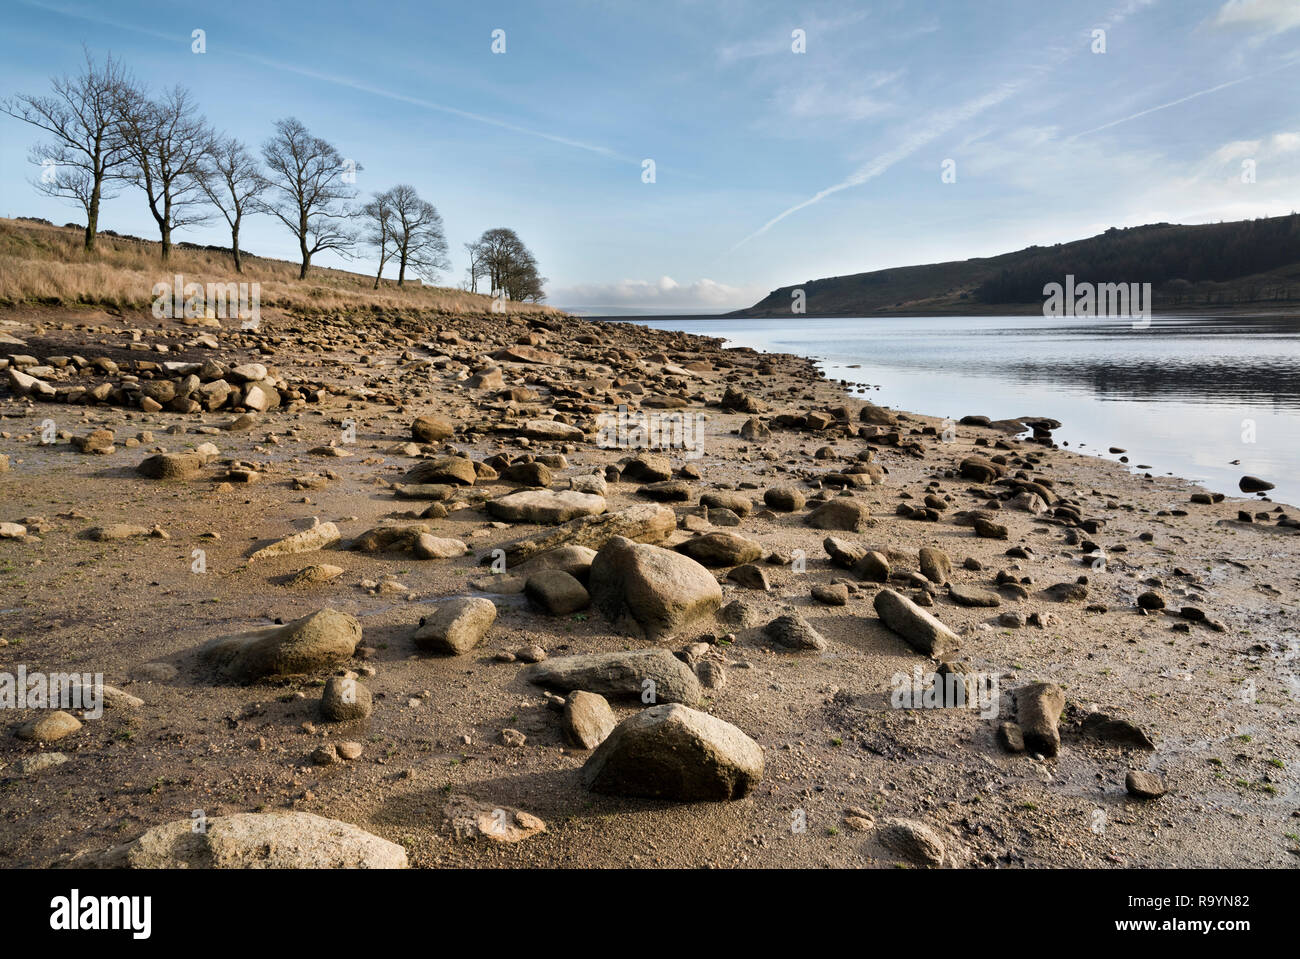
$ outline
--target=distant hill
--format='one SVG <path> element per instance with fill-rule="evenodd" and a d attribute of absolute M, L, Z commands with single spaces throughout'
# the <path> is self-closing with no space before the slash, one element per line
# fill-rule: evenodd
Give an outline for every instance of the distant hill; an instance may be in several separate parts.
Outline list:
<path fill-rule="evenodd" d="M 1163 223 L 1124 229 L 1113 228 L 1094 237 L 1048 247 L 1036 246 L 994 257 L 897 268 L 807 281 L 776 289 L 752 307 L 734 312 L 728 316 L 790 316 L 793 290 L 803 289 L 809 315 L 940 314 L 1032 313 L 1042 310 L 1046 283 L 1063 283 L 1067 274 L 1073 274 L 1077 283 L 1152 283 L 1156 311 L 1247 309 L 1291 312 L 1300 310 L 1300 213 L 1288 216 L 1192 226 Z"/>

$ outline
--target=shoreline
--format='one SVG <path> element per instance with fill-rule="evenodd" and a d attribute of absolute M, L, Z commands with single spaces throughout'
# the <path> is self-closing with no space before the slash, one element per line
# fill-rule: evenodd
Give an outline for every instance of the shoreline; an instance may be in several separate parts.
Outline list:
<path fill-rule="evenodd" d="M 1196 479 L 1181 475 L 1175 469 L 1162 474 L 1140 469 L 1136 466 L 1106 458 L 1111 454 L 1101 451 L 1105 448 L 1099 444 L 1093 448 L 1097 451 L 1085 450 L 1079 447 L 1069 447 L 1069 451 L 1114 464 L 1127 470 L 1134 476 L 1149 479 L 1176 479 L 1217 495 L 1228 497 L 1249 499 L 1248 495 L 1242 493 L 1237 484 L 1230 484 L 1225 479 L 1220 486 L 1212 478 Z M 641 325 L 648 325 L 648 321 L 668 322 L 678 320 L 718 319 L 739 320 L 753 317 L 714 316 L 708 317 L 690 317 L 669 315 L 669 316 L 613 318 L 613 322 L 632 322 Z M 817 364 L 821 377 L 830 379 L 826 368 L 840 365 L 829 359 L 797 354 L 784 354 L 808 360 Z M 859 398 L 853 391 L 858 387 L 869 388 L 877 384 L 853 381 L 838 376 L 834 381 L 844 383 L 845 399 Z M 1298 502 L 1291 499 L 1281 499 L 1270 493 L 1264 499 L 1255 501 L 1276 503 L 1293 508 L 1298 508 Z M 932 414 L 890 406 L 889 408 L 915 415 L 930 416 L 937 420 L 943 419 Z M 885 316 L 875 317 L 821 317 L 833 319 L 881 319 Z M 719 343 L 736 342 L 732 337 L 710 337 Z M 1259 314 L 1280 319 L 1290 319 L 1294 317 L 1286 314 Z M 1069 422 L 1062 422 L 1061 430 L 1069 431 Z M 1035 415 L 1040 416 L 1053 413 L 1053 410 L 1044 410 Z M 1034 419 L 1036 416 L 1022 416 L 1021 419 Z M 1117 442 L 1128 442 L 1121 439 L 1112 441 L 1112 446 Z M 1178 318 L 1178 315 L 1167 315 L 1166 318 Z M 604 318 L 600 322 L 610 322 L 611 318 Z M 1022 433 L 1031 432 L 1027 425 Z M 771 319 L 779 319 L 782 317 L 761 317 Z M 651 326 L 651 330 L 663 327 Z M 1209 316 L 1220 315 L 1211 312 Z"/>
<path fill-rule="evenodd" d="M 967 425 L 945 443 L 939 419 L 846 399 L 809 357 L 723 348 L 717 338 L 618 324 L 519 316 L 377 319 L 277 315 L 252 332 L 118 320 L 80 328 L 72 313 L 15 330 L 15 354 L 117 358 L 117 375 L 50 377 L 58 388 L 171 381 L 161 362 L 263 365 L 279 403 L 259 413 L 232 406 L 190 412 L 44 402 L 0 392 L 2 521 L 26 525 L 26 536 L 0 539 L 0 667 L 89 670 L 136 698 L 45 747 L 10 737 L 0 742 L 2 845 L 16 866 L 41 866 L 96 854 L 201 807 L 210 816 L 296 809 L 343 821 L 402 845 L 414 867 L 895 867 L 900 855 L 879 845 L 887 822 L 923 823 L 944 848 L 945 867 L 1289 866 L 1300 747 L 1293 738 L 1295 653 L 1282 637 L 1299 629 L 1300 540 L 1292 527 L 1235 521 L 1243 499 L 1194 505 L 1189 481 L 1139 478 L 1109 461 Z M 562 719 L 519 657 L 534 646 L 544 658 L 662 648 L 710 680 L 697 707 L 751 737 L 763 751 L 765 771 L 744 799 L 684 803 L 591 792 L 581 775 L 590 754 L 565 738 Z M 482 560 L 558 528 L 552 520 L 508 517 L 486 505 L 520 492 L 600 487 L 604 514 L 653 505 L 673 518 L 642 541 L 673 551 L 711 536 L 723 563 L 707 566 L 732 613 L 702 616 L 655 640 L 630 634 L 598 608 L 550 616 L 522 591 L 535 567 L 520 563 L 494 576 Z M 304 674 L 241 684 L 215 674 L 200 652 L 208 640 L 306 616 L 326 606 L 356 618 L 364 634 L 355 656 Z M 955 660 L 1008 693 L 1003 713 L 890 706 L 892 677 L 935 665 L 881 622 L 873 601 L 886 588 L 920 602 L 961 640 Z M 593 440 L 596 419 L 623 404 L 653 415 L 699 414 L 708 418 L 701 457 L 664 449 L 671 475 L 655 480 L 629 469 L 637 449 L 601 449 Z M 1006 751 L 999 724 L 1019 721 L 1015 693 L 1039 681 L 1065 691 L 1057 757 Z M 497 619 L 477 646 L 457 655 L 431 654 L 414 641 L 422 621 L 462 595 L 491 600 Z M 547 828 L 513 843 L 459 839 L 444 809 L 464 798 L 537 816 Z M 322 717 L 322 683 L 345 668 L 374 695 L 368 716 L 341 722 Z M 430 501 L 397 496 L 404 476 L 453 454 L 472 468 Z M 151 480 L 135 468 L 152 453 L 194 451 L 209 442 L 218 452 L 184 478 Z M 313 526 L 335 523 L 339 543 L 253 561 L 253 552 Z M 466 552 L 423 559 L 403 537 L 374 532 L 423 526 Z M 1151 738 L 1154 751 L 1092 735 L 1094 715 L 1118 716 Z M 774 641 L 767 625 L 796 613 L 823 641 L 802 651 Z M 1170 788 L 1164 799 L 1139 801 L 1125 790 L 1127 771 L 1156 773 Z M 848 554 L 871 549 L 889 564 L 885 582 L 859 575 Z M 830 504 L 855 515 L 848 530 L 809 525 L 813 510 Z M 112 452 L 79 451 L 70 440 L 111 429 Z M 792 488 L 807 502 L 788 512 L 767 502 L 770 489 Z M 921 548 L 943 551 L 952 569 L 926 577 Z M 972 455 L 995 461 L 1003 475 L 961 476 Z M 290 585 L 304 569 L 329 565 L 340 571 L 311 585 Z M 625 721 L 645 706 L 610 694 L 615 720 Z M 447 423 L 424 439 L 411 432 L 419 416 Z M 38 772 L 27 763 L 57 750 L 67 761 Z M 1006 539 L 977 535 L 974 517 L 1004 528 Z M 38 425 L 54 419 L 58 441 L 41 446 Z M 357 759 L 327 758 L 346 742 L 361 746 Z M 1040 510 L 1023 483 L 1036 484 L 1053 501 Z M 1137 604 L 1146 591 L 1162 596 L 1163 611 Z M 72 787 L 97 781 L 104 803 Z M 808 832 L 791 833 L 794 812 L 803 812 Z"/>

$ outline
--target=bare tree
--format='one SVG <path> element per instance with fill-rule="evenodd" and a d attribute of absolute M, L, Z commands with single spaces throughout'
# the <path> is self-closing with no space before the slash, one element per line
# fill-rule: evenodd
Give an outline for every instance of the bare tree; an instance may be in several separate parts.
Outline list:
<path fill-rule="evenodd" d="M 236 273 L 242 273 L 239 235 L 243 215 L 259 211 L 259 199 L 267 186 L 255 159 L 238 139 L 231 137 L 214 138 L 209 151 L 200 169 L 199 184 L 209 201 L 221 212 L 231 230 L 233 263 Z"/>
<path fill-rule="evenodd" d="M 491 295 L 517 301 L 539 301 L 544 298 L 543 287 L 545 280 L 539 275 L 535 258 L 513 230 L 506 228 L 496 228 L 485 231 L 474 245 L 477 255 L 479 271 L 489 279 Z"/>
<path fill-rule="evenodd" d="M 53 135 L 53 142 L 39 144 L 31 151 L 31 160 L 42 167 L 42 175 L 35 185 L 45 195 L 77 201 L 86 213 L 84 249 L 94 250 L 101 201 L 112 197 L 110 182 L 120 178 L 131 157 L 121 138 L 117 114 L 124 91 L 131 86 L 130 78 L 120 63 L 109 56 L 101 69 L 86 50 L 84 71 L 77 77 L 52 78 L 53 96 L 20 95 L 0 101 L 0 111 L 29 123 Z"/>
<path fill-rule="evenodd" d="M 440 214 L 432 204 L 420 198 L 413 187 L 402 184 L 392 188 L 385 195 L 394 215 L 396 251 L 399 261 L 398 286 L 403 285 L 407 269 L 431 283 L 441 273 L 451 267 L 447 255 L 448 247 Z"/>
<path fill-rule="evenodd" d="M 478 282 L 480 277 L 484 275 L 483 256 L 484 251 L 480 240 L 464 244 L 465 249 L 469 256 L 469 264 L 467 270 L 467 289 L 471 292 L 477 293 Z"/>
<path fill-rule="evenodd" d="M 276 122 L 276 134 L 264 144 L 262 152 L 267 169 L 269 199 L 263 201 L 262 208 L 283 222 L 298 238 L 301 256 L 300 280 L 307 276 L 313 255 L 323 250 L 332 250 L 344 256 L 351 256 L 356 239 L 349 223 L 356 214 L 345 205 L 357 196 L 347 181 L 348 173 L 361 167 L 346 168 L 342 157 L 330 143 L 314 136 L 296 118 L 286 118 Z"/>
<path fill-rule="evenodd" d="M 383 193 L 375 194 L 374 198 L 361 209 L 364 226 L 362 241 L 368 246 L 377 249 L 379 260 L 379 265 L 373 289 L 378 289 L 384 268 L 387 262 L 396 252 L 396 239 L 397 221 L 391 201 L 391 190 Z"/>
<path fill-rule="evenodd" d="M 134 162 L 131 179 L 146 195 L 150 211 L 159 229 L 161 240 L 161 258 L 164 263 L 170 258 L 173 231 L 206 222 L 210 217 L 206 210 L 207 197 L 202 185 L 203 167 L 211 151 L 213 134 L 186 89 L 178 85 L 153 100 L 141 90 L 130 89 L 124 93 L 120 114 L 122 136 Z"/>

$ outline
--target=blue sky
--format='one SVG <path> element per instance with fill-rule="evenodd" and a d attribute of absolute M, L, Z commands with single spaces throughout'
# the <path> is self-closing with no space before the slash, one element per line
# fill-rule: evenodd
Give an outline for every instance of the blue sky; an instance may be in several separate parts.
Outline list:
<path fill-rule="evenodd" d="M 112 50 L 154 89 L 180 83 L 190 88 L 214 126 L 259 146 L 277 118 L 293 115 L 363 167 L 356 184 L 365 194 L 409 181 L 442 212 L 453 251 L 449 286 L 464 278 L 463 245 L 488 227 L 512 226 L 537 254 L 552 303 L 570 308 L 715 311 L 747 305 L 777 286 L 884 267 L 988 255 L 1158 220 L 1193 223 L 1289 213 L 1300 204 L 1300 0 L 886 0 L 854 3 L 720 2 L 339 3 L 5 2 L 0 51 L 0 95 L 47 92 L 49 75 L 77 70 L 83 42 L 99 57 Z M 81 220 L 78 209 L 35 194 L 27 152 L 40 132 L 0 115 L 0 214 Z M 104 206 L 102 226 L 151 238 L 156 233 L 141 193 L 128 189 Z M 255 253 L 296 259 L 296 242 L 284 228 L 262 217 L 246 225 L 241 245 Z M 220 220 L 176 238 L 228 243 Z M 191 53 L 192 30 L 206 31 L 206 54 Z M 505 53 L 492 53 L 492 32 L 505 30 Z M 1241 182 L 1245 159 L 1255 160 L 1255 183 Z M 643 182 L 643 160 L 655 162 L 655 183 Z M 1094 53 L 1094 30 L 1105 30 L 1105 53 Z M 956 182 L 942 182 L 944 161 L 955 163 Z M 791 50 L 796 29 L 806 36 L 806 53 Z"/>

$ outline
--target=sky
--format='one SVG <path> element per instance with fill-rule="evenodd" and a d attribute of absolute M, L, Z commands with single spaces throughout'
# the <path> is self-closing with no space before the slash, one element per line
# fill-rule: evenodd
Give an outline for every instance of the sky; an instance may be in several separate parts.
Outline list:
<path fill-rule="evenodd" d="M 409 182 L 442 213 L 452 253 L 446 286 L 464 281 L 467 243 L 491 227 L 511 226 L 537 255 L 551 304 L 584 312 L 715 312 L 748 306 L 779 286 L 889 267 L 990 255 L 1152 222 L 1198 223 L 1287 214 L 1300 205 L 1300 0 L 883 0 L 825 3 L 658 0 L 652 4 L 589 2 L 249 3 L 1 0 L 0 96 L 47 93 L 51 76 L 78 71 L 85 46 L 99 59 L 111 51 L 154 91 L 179 84 L 189 88 L 213 126 L 259 149 L 278 118 L 294 116 L 360 166 L 355 185 L 363 196 Z M 0 114 L 0 214 L 82 222 L 79 208 L 36 194 L 28 153 L 41 131 Z M 141 192 L 128 187 L 102 209 L 100 226 L 148 238 L 157 234 Z M 297 240 L 278 222 L 259 216 L 244 225 L 241 248 L 296 261 Z M 222 219 L 174 237 L 200 243 L 230 243 Z M 314 262 L 374 272 L 374 256 L 362 249 L 351 262 L 323 253 Z M 203 30 L 204 53 L 193 52 L 195 30 Z"/>

